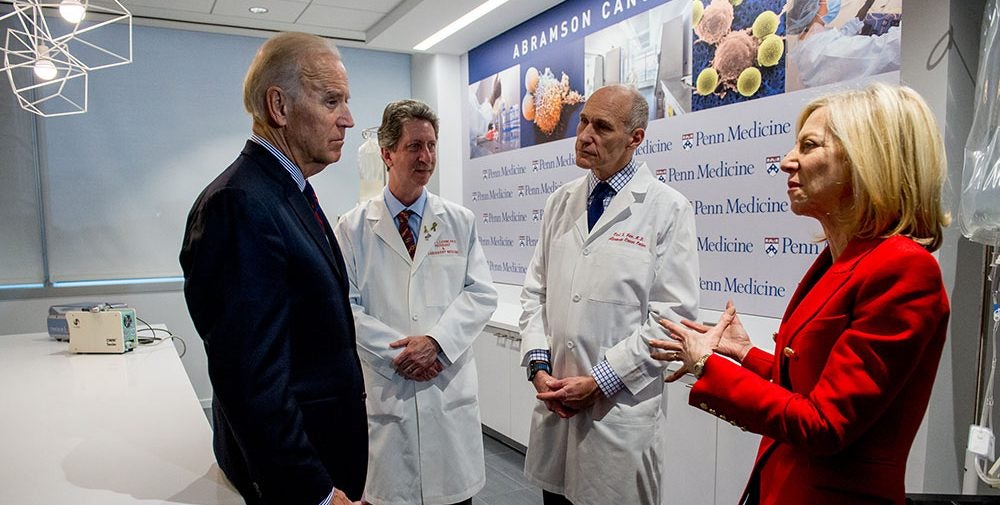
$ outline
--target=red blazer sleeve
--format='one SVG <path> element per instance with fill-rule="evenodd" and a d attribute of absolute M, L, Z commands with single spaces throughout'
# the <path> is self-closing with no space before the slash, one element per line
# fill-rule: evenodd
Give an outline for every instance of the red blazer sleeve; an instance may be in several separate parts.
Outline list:
<path fill-rule="evenodd" d="M 714 355 L 706 364 L 704 375 L 693 386 L 689 402 L 754 432 L 793 445 L 814 454 L 835 454 L 862 436 L 873 424 L 879 421 L 897 398 L 914 393 L 911 389 L 900 395 L 917 374 L 934 374 L 945 336 L 949 309 L 938 264 L 931 255 L 907 238 L 896 237 L 882 241 L 848 267 L 835 263 L 809 291 L 782 324 L 777 343 L 779 348 L 792 347 L 794 356 L 777 355 L 779 362 L 769 377 L 758 375 L 762 363 L 760 355 L 752 354 L 746 368 Z M 901 397 L 900 403 L 915 411 L 906 414 L 922 419 L 931 383 L 921 378 L 917 396 L 924 396 L 913 403 Z M 798 328 L 786 329 L 798 310 L 817 310 L 798 319 L 805 322 Z M 919 369 L 929 363 L 934 363 L 934 370 Z"/>
<path fill-rule="evenodd" d="M 766 379 L 770 379 L 771 374 L 773 369 L 774 359 L 773 355 L 754 346 L 744 357 L 742 364 L 743 367 Z"/>

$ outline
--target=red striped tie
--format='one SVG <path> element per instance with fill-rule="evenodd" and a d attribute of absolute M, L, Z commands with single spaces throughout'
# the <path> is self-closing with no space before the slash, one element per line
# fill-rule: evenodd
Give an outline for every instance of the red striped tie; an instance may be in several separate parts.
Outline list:
<path fill-rule="evenodd" d="M 312 186 L 307 182 L 303 191 L 313 212 L 316 219 L 324 233 L 326 232 L 327 223 L 326 218 L 319 204 L 317 196 Z"/>
<path fill-rule="evenodd" d="M 404 209 L 397 214 L 397 218 L 399 223 L 398 230 L 411 259 L 414 257 L 416 245 L 415 242 L 415 238 L 411 229 L 409 226 L 409 218 L 412 212 Z"/>

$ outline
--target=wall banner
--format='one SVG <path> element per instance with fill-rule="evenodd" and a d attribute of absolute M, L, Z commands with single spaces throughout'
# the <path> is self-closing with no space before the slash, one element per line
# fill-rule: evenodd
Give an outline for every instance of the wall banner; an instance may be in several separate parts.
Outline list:
<path fill-rule="evenodd" d="M 468 52 L 467 141 L 463 203 L 477 214 L 480 237 L 496 282 L 521 284 L 534 249 L 546 198 L 563 184 L 586 173 L 575 165 L 574 135 L 585 100 L 596 88 L 617 82 L 635 86 L 650 103 L 650 121 L 643 144 L 636 151 L 637 160 L 646 162 L 655 177 L 689 197 L 696 215 L 701 274 L 701 307 L 720 311 L 731 298 L 742 313 L 779 318 L 802 275 L 823 247 L 817 222 L 790 213 L 780 160 L 793 144 L 798 113 L 809 100 L 832 91 L 861 86 L 875 79 L 898 83 L 900 55 L 901 0 L 847 0 L 823 2 L 816 0 L 568 0 Z"/>

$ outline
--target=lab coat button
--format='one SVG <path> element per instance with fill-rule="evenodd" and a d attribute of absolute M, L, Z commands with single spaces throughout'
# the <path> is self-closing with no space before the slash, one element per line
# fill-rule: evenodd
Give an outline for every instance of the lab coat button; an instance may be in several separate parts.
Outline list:
<path fill-rule="evenodd" d="M 419 317 L 420 316 L 414 315 L 410 318 L 414 321 L 418 321 Z"/>
<path fill-rule="evenodd" d="M 581 300 L 581 296 L 578 294 L 574 294 L 572 298 L 573 302 L 578 302 Z"/>
<path fill-rule="evenodd" d="M 575 347 L 576 344 L 573 341 L 568 341 L 566 345 L 570 349 L 576 348 Z"/>
<path fill-rule="evenodd" d="M 588 248 L 584 248 L 582 252 L 584 256 L 588 256 L 590 252 L 590 249 Z"/>

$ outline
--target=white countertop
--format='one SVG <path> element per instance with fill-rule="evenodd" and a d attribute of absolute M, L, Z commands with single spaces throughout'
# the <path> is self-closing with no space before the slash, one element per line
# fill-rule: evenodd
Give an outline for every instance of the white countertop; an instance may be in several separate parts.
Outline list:
<path fill-rule="evenodd" d="M 500 302 L 498 306 L 487 326 L 501 329 L 513 332 L 519 332 L 519 321 L 522 310 L 520 304 Z"/>
<path fill-rule="evenodd" d="M 173 346 L 168 342 L 153 346 L 144 346 L 125 354 L 70 354 L 66 342 L 57 342 L 44 333 L 0 336 L 0 503 L 17 505 L 58 503 L 114 505 L 143 503 L 158 504 L 240 504 L 244 503 L 223 476 L 212 454 L 212 431 Z"/>

